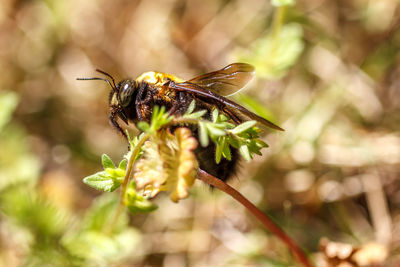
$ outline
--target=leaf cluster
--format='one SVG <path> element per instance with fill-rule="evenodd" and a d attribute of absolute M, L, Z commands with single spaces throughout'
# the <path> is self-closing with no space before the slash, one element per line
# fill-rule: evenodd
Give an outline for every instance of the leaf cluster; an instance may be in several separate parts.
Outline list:
<path fill-rule="evenodd" d="M 236 125 L 230 122 L 230 118 L 223 114 L 219 113 L 218 109 L 214 109 L 212 113 L 212 120 L 210 121 L 201 118 L 207 113 L 203 110 L 199 111 L 193 113 L 195 103 L 193 101 L 186 114 L 181 118 L 196 120 L 198 127 L 198 132 L 200 144 L 205 147 L 209 144 L 210 140 L 215 143 L 216 147 L 215 159 L 218 164 L 220 162 L 222 157 L 231 160 L 231 146 L 239 150 L 241 155 L 248 161 L 253 158 L 254 154 L 261 155 L 260 149 L 268 146 L 266 143 L 259 139 L 260 130 L 255 126 L 257 122 L 255 121 L 246 121 L 239 125 Z"/>
<path fill-rule="evenodd" d="M 126 175 L 127 159 L 123 159 L 118 165 L 118 167 L 116 167 L 112 160 L 107 155 L 103 154 L 102 157 L 102 163 L 104 170 L 84 178 L 83 181 L 86 184 L 98 190 L 108 192 L 112 192 L 119 187 L 120 187 Z M 146 198 L 136 193 L 136 185 L 131 183 L 127 191 L 127 194 L 124 200 L 124 203 L 130 211 L 134 213 L 139 212 L 149 212 L 155 210 L 157 207 L 153 204 Z M 137 139 L 135 140 L 130 140 L 131 144 L 137 143 Z"/>

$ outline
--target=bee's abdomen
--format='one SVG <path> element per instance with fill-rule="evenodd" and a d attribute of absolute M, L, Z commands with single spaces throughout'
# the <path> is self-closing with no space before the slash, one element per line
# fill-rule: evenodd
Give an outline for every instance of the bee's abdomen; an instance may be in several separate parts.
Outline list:
<path fill-rule="evenodd" d="M 222 158 L 218 165 L 215 160 L 215 152 L 216 148 L 214 143 L 210 143 L 207 147 L 198 146 L 195 152 L 198 160 L 200 169 L 201 169 L 221 180 L 226 182 L 230 178 L 236 173 L 238 166 L 239 157 L 237 149 L 231 147 L 231 160 L 227 160 L 226 158 Z"/>

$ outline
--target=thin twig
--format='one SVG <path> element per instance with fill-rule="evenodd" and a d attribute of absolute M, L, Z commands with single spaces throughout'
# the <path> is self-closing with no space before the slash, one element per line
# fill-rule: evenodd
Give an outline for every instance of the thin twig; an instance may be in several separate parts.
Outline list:
<path fill-rule="evenodd" d="M 262 223 L 266 226 L 269 231 L 279 238 L 286 244 L 296 257 L 303 265 L 308 267 L 312 267 L 312 265 L 305 254 L 297 244 L 276 224 L 265 214 L 262 212 L 253 204 L 248 200 L 240 193 L 236 190 L 221 180 L 215 177 L 200 169 L 199 172 L 198 178 L 204 182 L 213 186 L 228 194 L 240 203 L 250 212 Z"/>
<path fill-rule="evenodd" d="M 110 225 L 113 226 L 115 225 L 124 209 L 125 204 L 124 201 L 127 188 L 130 180 L 133 167 L 134 163 L 136 160 L 141 148 L 145 142 L 150 136 L 150 134 L 146 133 L 146 134 L 142 136 L 133 150 L 129 159 L 126 171 L 126 174 L 124 178 L 123 182 L 121 186 L 121 191 L 119 204 L 118 208 Z M 111 231 L 112 227 L 110 230 L 110 228 L 107 230 Z"/>

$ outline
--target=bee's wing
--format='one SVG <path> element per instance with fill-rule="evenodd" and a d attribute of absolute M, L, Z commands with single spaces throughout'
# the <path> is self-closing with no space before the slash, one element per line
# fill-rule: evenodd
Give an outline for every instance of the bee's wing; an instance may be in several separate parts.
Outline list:
<path fill-rule="evenodd" d="M 255 70 L 253 66 L 245 63 L 233 63 L 219 70 L 201 75 L 190 80 L 188 82 L 195 84 L 205 89 L 207 89 L 216 93 L 223 96 L 229 96 L 237 92 L 241 89 L 251 80 L 254 75 Z"/>
<path fill-rule="evenodd" d="M 236 113 L 237 112 L 247 118 L 255 120 L 269 127 L 274 129 L 283 131 L 283 129 L 268 120 L 261 117 L 252 112 L 240 105 L 222 96 L 217 94 L 212 91 L 205 89 L 196 84 L 190 82 L 186 82 L 180 83 L 170 82 L 168 86 L 173 89 L 177 91 L 182 91 L 189 92 L 193 94 L 199 98 L 205 100 L 210 100 L 215 103 L 216 102 L 221 105 L 227 108 L 232 112 Z"/>

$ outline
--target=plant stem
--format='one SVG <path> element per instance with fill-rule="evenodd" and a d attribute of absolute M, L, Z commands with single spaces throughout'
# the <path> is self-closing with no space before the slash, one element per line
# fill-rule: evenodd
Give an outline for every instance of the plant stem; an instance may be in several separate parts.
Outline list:
<path fill-rule="evenodd" d="M 271 28 L 272 28 L 272 35 L 274 43 L 277 43 L 277 39 L 281 30 L 282 26 L 283 25 L 286 12 L 286 6 L 278 6 L 275 11 Z"/>
<path fill-rule="evenodd" d="M 119 205 L 117 210 L 112 221 L 111 226 L 114 226 L 122 212 L 123 212 L 125 203 L 124 204 L 125 195 L 130 179 L 134 163 L 136 160 L 141 148 L 144 144 L 146 140 L 150 137 L 150 133 L 147 133 L 142 136 L 141 137 L 138 142 L 131 154 L 129 158 L 125 176 L 123 182 L 121 186 L 121 191 Z M 113 228 L 109 229 L 110 230 Z"/>
<path fill-rule="evenodd" d="M 198 178 L 204 182 L 213 186 L 228 194 L 240 203 L 262 223 L 266 226 L 268 230 L 284 242 L 292 252 L 298 260 L 300 262 L 305 266 L 312 267 L 310 262 L 307 257 L 298 245 L 276 224 L 265 214 L 247 199 L 243 195 L 233 188 L 221 180 L 215 177 L 200 169 L 199 168 L 199 173 Z"/>
<path fill-rule="evenodd" d="M 173 118 L 170 123 L 172 125 L 180 124 L 185 123 L 193 124 L 197 124 L 201 121 L 205 121 L 204 120 L 191 118 L 179 117 L 175 118 Z"/>

